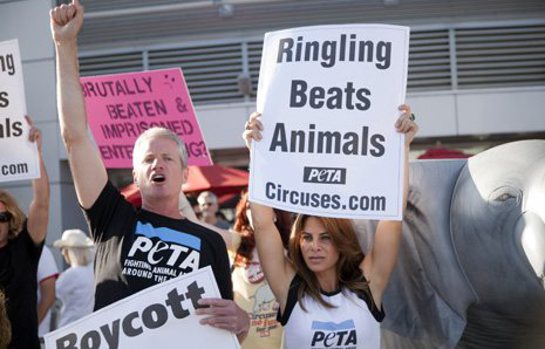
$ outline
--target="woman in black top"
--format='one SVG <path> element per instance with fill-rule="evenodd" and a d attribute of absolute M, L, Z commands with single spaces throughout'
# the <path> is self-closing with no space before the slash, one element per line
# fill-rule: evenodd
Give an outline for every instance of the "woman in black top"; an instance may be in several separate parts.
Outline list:
<path fill-rule="evenodd" d="M 0 189 L 0 290 L 6 295 L 6 308 L 12 331 L 12 338 L 9 348 L 39 349 L 37 314 L 37 268 L 47 230 L 49 203 L 49 182 L 42 155 L 42 138 L 38 129 L 34 127 L 31 120 L 27 117 L 30 126 L 29 140 L 37 143 L 38 149 L 41 177 L 32 181 L 33 197 L 28 210 L 28 218 L 22 211 L 13 196 L 6 191 Z"/>

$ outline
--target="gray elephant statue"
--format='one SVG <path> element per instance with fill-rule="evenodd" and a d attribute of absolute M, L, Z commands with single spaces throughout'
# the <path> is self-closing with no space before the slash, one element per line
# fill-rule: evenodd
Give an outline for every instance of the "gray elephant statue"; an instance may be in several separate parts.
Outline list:
<path fill-rule="evenodd" d="M 545 140 L 530 140 L 509 143 L 492 148 L 468 159 L 461 160 L 419 161 L 411 163 L 410 186 L 407 209 L 403 226 L 403 240 L 397 265 L 383 300 L 386 317 L 382 325 L 382 348 L 409 349 L 450 348 L 539 349 L 545 346 Z M 364 251 L 371 245 L 374 222 L 357 221 L 357 225 Z"/>

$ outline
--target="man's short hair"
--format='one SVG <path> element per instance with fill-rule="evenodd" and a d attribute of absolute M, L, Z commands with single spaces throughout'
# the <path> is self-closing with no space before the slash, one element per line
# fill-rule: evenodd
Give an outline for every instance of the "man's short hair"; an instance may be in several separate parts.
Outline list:
<path fill-rule="evenodd" d="M 217 197 L 213 192 L 209 191 L 205 191 L 200 193 L 197 199 L 198 202 L 201 206 L 203 203 L 207 196 L 208 197 L 216 203 L 218 202 L 218 198 Z"/>
<path fill-rule="evenodd" d="M 135 142 L 133 152 L 133 168 L 135 168 L 138 160 L 140 156 L 140 149 L 144 141 L 151 139 L 160 138 L 165 138 L 170 139 L 176 142 L 178 150 L 178 154 L 183 168 L 187 168 L 187 157 L 188 159 L 187 150 L 185 144 L 181 138 L 176 134 L 168 129 L 161 127 L 153 127 L 148 129 L 141 134 L 139 136 Z"/>

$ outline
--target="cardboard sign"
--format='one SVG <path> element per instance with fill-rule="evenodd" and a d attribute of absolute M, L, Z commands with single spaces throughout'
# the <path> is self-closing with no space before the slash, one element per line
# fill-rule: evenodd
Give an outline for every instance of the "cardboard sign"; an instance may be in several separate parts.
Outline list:
<path fill-rule="evenodd" d="M 119 349 L 150 348 L 172 349 L 185 348 L 203 348 L 236 349 L 240 348 L 237 338 L 230 332 L 199 324 L 199 317 L 194 314 L 199 298 L 221 298 L 211 267 L 208 266 L 197 271 L 150 287 L 95 312 L 73 323 L 44 336 L 46 349 L 112 348 Z"/>
<path fill-rule="evenodd" d="M 385 25 L 342 25 L 299 28 L 265 34 L 256 109 L 261 113 L 264 126 L 263 139 L 252 146 L 249 194 L 250 200 L 289 211 L 321 216 L 361 219 L 401 219 L 402 207 L 404 136 L 396 132 L 394 124 L 400 114 L 398 107 L 404 102 L 405 96 L 408 58 L 409 28 Z"/>
<path fill-rule="evenodd" d="M 0 42 L 0 158 L 0 182 L 39 178 L 40 176 L 39 158 L 36 144 L 28 140 L 29 127 L 24 117 L 27 113 L 21 60 L 18 42 L 17 40 Z"/>
<path fill-rule="evenodd" d="M 145 130 L 154 126 L 161 126 L 169 129 L 177 134 L 184 140 L 188 153 L 188 165 L 205 166 L 212 164 L 210 157 L 203 138 L 181 69 L 171 69 L 80 78 L 84 96 L 89 125 L 106 168 L 132 168 L 132 153 L 135 140 Z"/>

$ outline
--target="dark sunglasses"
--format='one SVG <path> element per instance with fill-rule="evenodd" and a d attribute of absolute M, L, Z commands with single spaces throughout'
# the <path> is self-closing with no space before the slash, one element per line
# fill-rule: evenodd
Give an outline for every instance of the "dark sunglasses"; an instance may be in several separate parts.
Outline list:
<path fill-rule="evenodd" d="M 4 223 L 9 221 L 11 217 L 11 215 L 10 213 L 6 211 L 7 212 L 0 212 L 0 223 Z"/>

